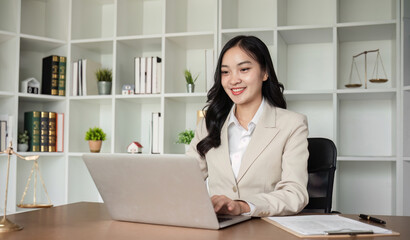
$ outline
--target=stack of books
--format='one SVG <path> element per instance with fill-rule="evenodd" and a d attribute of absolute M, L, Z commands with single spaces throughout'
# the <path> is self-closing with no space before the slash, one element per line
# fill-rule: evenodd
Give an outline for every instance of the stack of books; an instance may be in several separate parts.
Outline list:
<path fill-rule="evenodd" d="M 12 116 L 5 114 L 0 114 L 0 151 L 4 151 L 8 147 L 12 137 L 12 132 L 11 132 L 13 128 L 12 127 L 13 120 Z"/>
<path fill-rule="evenodd" d="M 60 113 L 43 111 L 31 111 L 29 112 L 25 112 L 24 117 L 24 129 L 28 131 L 29 139 L 29 151 L 36 152 L 64 152 L 64 113 Z"/>
<path fill-rule="evenodd" d="M 67 57 L 63 56 L 52 55 L 47 57 L 43 58 L 42 69 L 42 82 L 41 93 L 44 94 L 52 95 L 65 96 L 66 62 L 66 58 Z"/>
<path fill-rule="evenodd" d="M 89 59 L 80 59 L 72 63 L 73 66 L 72 71 L 72 96 L 81 96 L 94 95 L 98 95 L 98 82 L 95 74 L 97 70 L 101 68 L 101 64 L 93 61 Z"/>
<path fill-rule="evenodd" d="M 157 94 L 161 92 L 162 65 L 160 57 L 156 57 L 135 57 L 134 59 L 135 73 L 134 77 L 135 81 L 135 89 L 134 94 Z"/>

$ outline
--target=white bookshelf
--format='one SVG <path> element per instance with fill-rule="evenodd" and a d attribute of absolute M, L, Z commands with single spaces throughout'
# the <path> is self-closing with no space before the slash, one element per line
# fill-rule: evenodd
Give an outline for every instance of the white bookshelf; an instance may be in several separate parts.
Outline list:
<path fill-rule="evenodd" d="M 308 116 L 310 137 L 328 137 L 336 143 L 338 150 L 338 164 L 333 209 L 346 213 L 357 213 L 410 215 L 410 173 L 410 152 L 407 147 L 410 143 L 410 80 L 407 66 L 410 61 L 409 40 L 409 5 L 402 0 L 164 0 L 57 0 L 53 1 L 33 0 L 5 0 L 0 3 L 0 112 L 14 116 L 13 145 L 17 144 L 17 132 L 22 129 L 24 112 L 36 110 L 63 112 L 65 116 L 65 153 L 41 153 L 40 166 L 50 197 L 55 205 L 81 201 L 102 201 L 81 158 L 81 154 L 89 152 L 84 136 L 88 127 L 101 126 L 107 134 L 107 140 L 103 143 L 102 152 L 124 154 L 130 141 L 139 141 L 143 146 L 143 153 L 150 154 L 150 125 L 152 112 L 162 112 L 162 153 L 184 154 L 184 146 L 175 144 L 177 133 L 185 129 L 196 129 L 196 111 L 202 109 L 206 101 L 205 50 L 214 49 L 215 62 L 222 47 L 230 38 L 240 34 L 259 36 L 269 48 L 279 80 L 284 84 L 288 108 Z M 41 82 L 41 59 L 52 54 L 67 56 L 67 70 L 66 97 L 20 94 L 20 82 L 29 77 L 34 77 Z M 111 95 L 72 96 L 72 62 L 83 58 L 91 59 L 113 70 L 113 83 Z M 344 86 L 348 83 L 352 56 L 366 50 L 379 49 L 389 81 L 382 84 L 368 83 L 367 88 L 350 89 Z M 122 84 L 134 84 L 134 57 L 159 56 L 162 60 L 161 94 L 121 95 Z M 24 189 L 30 165 L 14 158 L 11 166 L 9 212 L 24 211 L 15 207 Z M 199 75 L 194 94 L 187 94 L 183 73 L 186 68 Z M 370 78 L 376 56 L 368 53 L 368 74 Z M 6 157 L 0 156 L 0 169 L 4 169 Z M 358 69 L 364 69 L 364 61 L 357 61 Z M 4 188 L 0 188 L 0 203 L 4 195 Z M 375 199 L 369 204 L 368 198 Z"/>

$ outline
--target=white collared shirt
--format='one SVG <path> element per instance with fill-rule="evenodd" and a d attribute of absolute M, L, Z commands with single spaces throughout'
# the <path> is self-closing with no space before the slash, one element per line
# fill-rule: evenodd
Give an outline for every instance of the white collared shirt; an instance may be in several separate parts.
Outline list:
<path fill-rule="evenodd" d="M 263 98 L 261 103 L 257 111 L 251 121 L 248 123 L 247 130 L 241 126 L 238 120 L 235 116 L 235 110 L 236 106 L 234 105 L 231 110 L 230 117 L 228 124 L 228 136 L 229 152 L 232 169 L 236 179 L 237 178 L 241 164 L 243 156 L 251 139 L 253 132 L 260 117 L 263 111 L 264 104 L 265 100 Z"/>

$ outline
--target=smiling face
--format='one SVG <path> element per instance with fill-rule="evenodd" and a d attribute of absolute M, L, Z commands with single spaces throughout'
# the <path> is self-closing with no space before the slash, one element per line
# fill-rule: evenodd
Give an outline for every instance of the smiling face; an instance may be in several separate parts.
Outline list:
<path fill-rule="evenodd" d="M 221 70 L 221 82 L 225 91 L 231 99 L 237 106 L 237 108 L 245 107 L 258 108 L 262 100 L 262 82 L 267 80 L 268 76 L 266 72 L 262 70 L 260 64 L 239 47 L 236 46 L 226 51 L 222 59 Z"/>

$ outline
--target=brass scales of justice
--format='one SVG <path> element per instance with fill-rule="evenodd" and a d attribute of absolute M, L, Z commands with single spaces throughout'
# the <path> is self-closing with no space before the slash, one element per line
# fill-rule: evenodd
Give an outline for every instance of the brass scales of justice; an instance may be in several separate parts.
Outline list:
<path fill-rule="evenodd" d="M 28 161 L 34 161 L 34 163 L 29 177 L 21 200 L 17 206 L 23 208 L 45 208 L 52 207 L 52 205 L 48 194 L 42 177 L 38 165 L 38 161 L 39 155 L 23 156 L 19 154 L 14 151 L 12 145 L 11 140 L 9 147 L 4 151 L 0 153 L 1 154 L 8 154 L 7 167 L 7 173 L 5 191 L 4 214 L 0 222 L 0 232 L 9 232 L 21 230 L 24 228 L 17 224 L 7 219 L 6 214 L 7 216 L 7 209 L 8 187 L 9 180 L 10 160 L 10 156 L 13 154 L 22 159 Z M 40 204 L 36 203 L 36 195 L 37 175 L 39 176 L 42 183 L 43 188 L 48 199 L 48 204 Z M 33 173 L 35 174 L 34 192 L 33 203 L 27 204 L 23 204 L 24 199 L 26 195 Z"/>
<path fill-rule="evenodd" d="M 365 61 L 365 89 L 367 89 L 367 54 L 370 53 L 377 53 L 376 59 L 371 78 L 369 80 L 370 82 L 375 83 L 383 83 L 388 81 L 386 72 L 383 63 L 379 49 L 375 49 L 377 50 L 370 50 L 362 52 L 352 57 L 352 62 L 349 77 L 349 83 L 345 85 L 345 87 L 350 88 L 357 88 L 362 86 L 362 83 L 359 72 L 357 67 L 356 60 L 357 57 L 364 55 Z M 354 82 L 353 79 L 353 74 L 354 72 L 357 76 L 360 82 Z M 380 68 L 383 72 L 383 73 L 382 77 L 379 73 L 380 73 Z"/>

